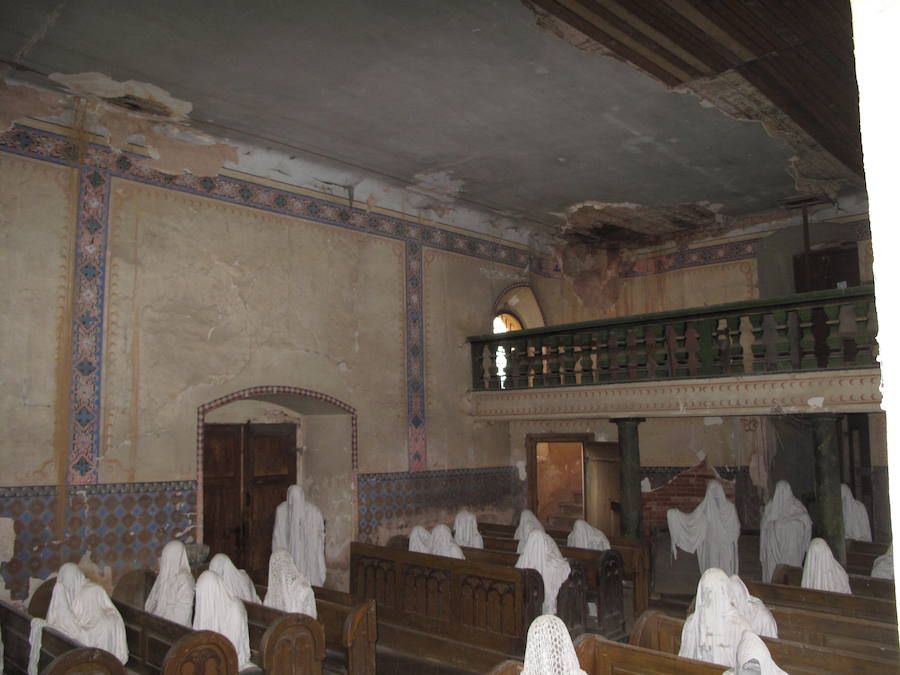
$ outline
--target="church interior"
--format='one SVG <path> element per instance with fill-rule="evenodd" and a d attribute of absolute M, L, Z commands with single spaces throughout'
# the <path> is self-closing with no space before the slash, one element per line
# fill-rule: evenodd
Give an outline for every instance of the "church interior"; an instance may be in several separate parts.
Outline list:
<path fill-rule="evenodd" d="M 301 627 L 327 648 L 305 672 L 329 672 L 328 656 L 340 652 L 336 672 L 520 673 L 531 618 L 547 613 L 548 580 L 516 566 L 516 527 L 529 509 L 572 564 L 555 602 L 585 672 L 722 672 L 677 656 L 708 550 L 680 543 L 694 531 L 671 512 L 700 513 L 717 484 L 739 531 L 731 569 L 771 609 L 782 635 L 764 643 L 788 672 L 896 672 L 900 660 L 893 581 L 872 577 L 873 562 L 892 542 L 886 418 L 882 403 L 872 246 L 850 1 L 493 0 L 297 3 L 133 3 L 0 0 L 0 218 L 3 300 L 0 455 L 0 626 L 11 673 L 17 621 L 50 601 L 48 580 L 69 562 L 111 594 L 129 632 L 144 620 L 125 600 L 133 594 L 142 609 L 166 542 L 181 540 L 193 566 L 223 553 L 259 587 L 268 584 L 277 510 L 296 484 L 324 522 L 324 580 L 312 583 L 319 617 Z M 766 566 L 765 510 L 783 481 L 809 514 L 807 536 L 823 539 L 853 590 L 826 609 L 787 599 L 800 571 Z M 413 551 L 413 527 L 452 526 L 461 509 L 475 515 L 485 550 L 462 546 L 465 562 Z M 282 673 L 264 657 L 275 609 L 246 604 L 253 664 Z M 606 533 L 604 555 L 565 543 L 577 520 Z M 870 525 L 867 542 L 850 536 L 850 507 Z M 46 637 L 47 662 L 70 651 Z M 155 655 L 136 671 L 167 672 Z M 356 652 L 347 641 L 351 624 L 362 635 Z"/>

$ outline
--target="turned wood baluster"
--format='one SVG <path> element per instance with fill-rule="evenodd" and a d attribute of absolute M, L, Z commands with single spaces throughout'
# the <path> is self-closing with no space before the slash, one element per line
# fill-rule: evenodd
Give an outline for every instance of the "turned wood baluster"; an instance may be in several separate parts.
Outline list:
<path fill-rule="evenodd" d="M 593 337 L 591 333 L 587 332 L 578 335 L 577 341 L 580 346 L 580 362 L 581 370 L 580 372 L 581 384 L 591 384 L 595 382 L 594 376 L 593 353 Z"/>
<path fill-rule="evenodd" d="M 764 372 L 766 369 L 766 359 L 765 361 L 766 347 L 763 338 L 763 321 L 764 315 L 761 313 L 755 313 L 749 315 L 753 335 L 752 352 L 753 358 L 752 363 L 754 372 Z"/>
<path fill-rule="evenodd" d="M 767 313 L 763 316 L 762 327 L 763 329 L 761 339 L 764 346 L 764 365 L 763 370 L 768 371 L 774 371 L 777 367 L 777 357 L 778 357 L 776 344 L 778 337 L 778 333 L 775 319 L 771 313 Z"/>
<path fill-rule="evenodd" d="M 620 359 L 624 360 L 625 354 L 619 349 L 620 335 L 620 330 L 613 328 L 609 330 L 608 348 L 609 356 L 609 373 L 611 381 L 620 379 L 619 369 L 620 367 Z"/>
<path fill-rule="evenodd" d="M 798 309 L 800 336 L 800 370 L 811 370 L 817 368 L 816 349 L 816 345 L 813 321 L 813 307 L 803 307 Z"/>
<path fill-rule="evenodd" d="M 843 342 L 838 329 L 840 305 L 836 304 L 822 306 L 819 322 L 822 331 L 818 362 L 819 368 L 834 367 L 840 365 L 843 361 Z"/>
<path fill-rule="evenodd" d="M 545 377 L 545 386 L 558 386 L 560 383 L 560 366 L 559 343 L 559 337 L 555 335 L 549 336 L 545 339 L 545 344 L 547 351 L 547 371 Z"/>
<path fill-rule="evenodd" d="M 576 381 L 575 371 L 576 359 L 574 348 L 573 334 L 564 334 L 559 337 L 560 347 L 561 376 L 563 385 L 574 385 Z"/>
<path fill-rule="evenodd" d="M 691 323 L 696 331 L 697 339 L 697 374 L 706 375 L 710 375 L 714 374 L 715 347 L 716 343 L 715 336 L 718 320 L 710 318 L 704 318 Z"/>
<path fill-rule="evenodd" d="M 840 304 L 837 322 L 837 336 L 840 345 L 833 364 L 852 365 L 856 363 L 857 348 L 856 339 L 858 329 L 855 311 L 853 304 Z"/>
<path fill-rule="evenodd" d="M 726 366 L 726 372 L 731 373 L 744 373 L 743 348 L 741 344 L 741 317 L 737 315 L 726 318 L 726 344 L 725 346 L 726 352 L 723 356 Z"/>
<path fill-rule="evenodd" d="M 691 376 L 695 376 L 699 374 L 700 359 L 699 350 L 699 332 L 693 321 L 687 323 L 684 334 L 684 350 L 686 355 L 687 375 Z"/>
<path fill-rule="evenodd" d="M 541 338 L 539 337 L 529 338 L 529 356 L 530 370 L 532 374 L 532 386 L 536 388 L 544 386 L 544 374 L 545 370 L 544 351 Z"/>
<path fill-rule="evenodd" d="M 627 371 L 629 380 L 636 380 L 639 376 L 638 374 L 639 364 L 637 344 L 638 342 L 635 328 L 628 328 L 625 332 L 625 339 Z"/>
<path fill-rule="evenodd" d="M 678 344 L 677 333 L 674 324 L 670 323 L 665 325 L 665 339 L 666 359 L 667 373 L 670 378 L 676 377 L 678 370 L 677 352 Z"/>
<path fill-rule="evenodd" d="M 665 359 L 665 351 L 661 349 L 663 330 L 664 328 L 662 324 L 654 324 L 646 327 L 644 334 L 644 343 L 646 363 L 646 371 L 648 379 L 656 379 L 658 369 L 661 370 L 661 365 L 660 361 Z"/>
<path fill-rule="evenodd" d="M 795 310 L 791 310 L 788 314 L 787 324 L 788 324 L 787 334 L 789 343 L 790 367 L 791 370 L 799 370 L 801 366 L 801 334 L 799 313 Z"/>
<path fill-rule="evenodd" d="M 610 370 L 609 331 L 606 329 L 600 329 L 597 334 L 595 347 L 596 351 L 595 382 L 605 382 L 610 380 Z"/>
<path fill-rule="evenodd" d="M 495 352 L 496 346 L 486 343 L 483 348 L 482 356 L 484 389 L 488 390 L 499 389 L 499 379 L 497 374 L 497 370 L 495 358 Z"/>
<path fill-rule="evenodd" d="M 530 386 L 529 379 L 530 361 L 528 343 L 526 339 L 522 338 L 515 341 L 514 346 L 516 354 L 515 384 L 515 388 L 526 388 Z"/>
<path fill-rule="evenodd" d="M 874 306 L 870 306 L 869 299 L 853 303 L 853 310 L 855 317 L 856 329 L 852 339 L 854 339 L 856 349 L 855 356 L 855 363 L 859 365 L 869 365 L 873 363 L 877 352 L 877 345 L 873 339 L 877 330 L 877 323 L 875 319 Z"/>
<path fill-rule="evenodd" d="M 791 369 L 791 347 L 788 332 L 788 315 L 786 310 L 776 310 L 771 313 L 775 331 L 774 348 L 774 369 L 778 371 L 787 371 Z"/>

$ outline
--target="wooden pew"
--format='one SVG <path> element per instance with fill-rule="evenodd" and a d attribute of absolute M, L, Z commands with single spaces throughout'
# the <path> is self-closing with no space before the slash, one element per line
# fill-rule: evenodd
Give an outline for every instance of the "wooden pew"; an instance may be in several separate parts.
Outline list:
<path fill-rule="evenodd" d="M 887 551 L 889 544 L 878 542 L 865 542 L 854 540 L 846 540 L 846 549 L 847 563 L 846 568 L 849 573 L 867 576 L 871 575 L 874 563 L 876 558 L 882 555 Z"/>
<path fill-rule="evenodd" d="M 897 625 L 896 605 L 893 599 L 885 599 L 843 594 L 802 588 L 798 586 L 772 584 L 743 580 L 749 592 L 770 607 L 774 606 L 791 607 L 826 613 L 837 614 L 855 618 Z"/>
<path fill-rule="evenodd" d="M 851 590 L 853 595 L 888 599 L 895 597 L 895 585 L 893 580 L 855 574 L 848 575 Z M 803 569 L 799 567 L 780 564 L 776 568 L 773 574 L 772 583 L 781 585 L 800 586 L 802 581 Z"/>
<path fill-rule="evenodd" d="M 876 655 L 858 653 L 794 642 L 782 639 L 762 638 L 776 664 L 793 675 L 808 673 L 818 675 L 825 673 L 851 673 L 860 674 L 897 673 L 900 663 L 896 658 L 887 658 Z M 684 620 L 669 616 L 659 611 L 647 611 L 635 623 L 629 644 L 676 655 L 680 648 Z"/>
<path fill-rule="evenodd" d="M 42 631 L 41 650 L 39 661 L 39 671 L 44 675 L 73 675 L 77 673 L 96 673 L 102 675 L 124 675 L 125 669 L 115 656 L 103 650 L 84 646 L 55 629 L 45 626 Z M 5 601 L 0 600 L 0 626 L 4 649 L 0 671 L 9 675 L 26 675 L 30 656 L 30 635 L 31 617 Z"/>
<path fill-rule="evenodd" d="M 543 584 L 539 573 L 534 570 L 446 558 L 352 541 L 350 557 L 350 591 L 356 602 L 376 600 L 380 653 L 389 652 L 409 661 L 408 672 L 414 672 L 412 660 L 430 658 L 432 663 L 482 673 L 506 658 L 523 655 L 527 632 L 532 620 L 540 614 L 543 600 Z"/>
<path fill-rule="evenodd" d="M 325 647 L 324 634 L 321 624 L 311 617 L 297 614 L 289 614 L 254 603 L 244 602 L 247 615 L 251 660 L 265 672 L 274 674 L 299 672 L 308 673 L 321 673 Z M 124 617 L 126 613 L 135 620 L 141 620 L 151 625 L 164 619 L 145 613 L 142 609 L 157 574 L 151 570 L 141 569 L 126 573 L 120 580 L 113 592 L 113 598 Z M 126 630 L 130 627 L 126 620 Z"/>
<path fill-rule="evenodd" d="M 588 631 L 602 633 L 612 639 L 625 639 L 625 621 L 622 598 L 622 574 L 621 557 L 613 553 L 600 564 L 597 557 L 592 555 L 587 556 L 587 566 L 584 561 L 569 559 L 571 570 L 569 578 L 560 588 L 557 597 L 557 616 L 563 620 L 573 637 Z M 514 567 L 519 555 L 515 553 L 468 548 L 462 548 L 467 561 Z M 391 538 L 387 546 L 401 550 L 408 550 L 408 537 L 399 535 Z M 597 597 L 597 591 L 590 591 L 587 577 L 602 577 L 600 582 L 595 582 L 595 588 L 599 586 L 606 595 L 604 605 Z M 599 616 L 596 620 L 589 617 L 587 601 L 597 602 Z"/>
<path fill-rule="evenodd" d="M 201 671 L 210 675 L 232 675 L 238 671 L 237 655 L 233 646 L 224 636 L 212 631 L 195 631 L 188 627 L 150 614 L 117 599 L 114 594 L 111 600 L 122 617 L 129 651 L 128 670 L 153 675 L 186 675 Z M 28 611 L 33 615 L 45 619 L 56 578 L 52 578 L 41 584 L 32 597 Z"/>
<path fill-rule="evenodd" d="M 625 579 L 633 583 L 634 590 L 633 601 L 635 618 L 649 607 L 651 568 L 651 560 L 649 544 L 643 540 L 625 537 L 608 537 L 611 547 L 622 555 Z M 479 529 L 483 537 L 486 549 L 509 550 L 509 545 L 505 540 L 514 540 L 515 526 L 492 523 L 478 523 Z M 557 530 L 546 530 L 560 547 L 567 546 L 568 532 Z"/>
<path fill-rule="evenodd" d="M 658 651 L 612 641 L 595 634 L 585 634 L 576 638 L 574 644 L 580 667 L 589 675 L 624 675 L 629 674 L 656 675 L 721 675 L 723 667 Z M 489 675 L 518 675 L 523 669 L 523 662 L 518 660 L 507 660 L 489 671 Z"/>

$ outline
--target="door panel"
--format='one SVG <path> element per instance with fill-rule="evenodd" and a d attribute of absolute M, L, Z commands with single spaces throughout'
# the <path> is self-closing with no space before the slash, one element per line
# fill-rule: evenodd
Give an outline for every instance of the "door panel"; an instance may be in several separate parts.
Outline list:
<path fill-rule="evenodd" d="M 241 487 L 242 453 L 241 449 L 243 429 L 242 425 L 224 424 L 209 424 L 204 427 L 203 491 L 204 525 L 204 542 L 209 545 L 212 553 L 224 552 L 235 561 L 240 561 L 242 528 Z"/>
<path fill-rule="evenodd" d="M 620 494 L 620 455 L 617 443 L 590 442 L 584 444 L 585 462 L 585 501 L 586 519 L 589 524 L 601 530 L 609 536 L 619 536 L 619 515 L 612 507 L 613 502 L 618 503 Z"/>

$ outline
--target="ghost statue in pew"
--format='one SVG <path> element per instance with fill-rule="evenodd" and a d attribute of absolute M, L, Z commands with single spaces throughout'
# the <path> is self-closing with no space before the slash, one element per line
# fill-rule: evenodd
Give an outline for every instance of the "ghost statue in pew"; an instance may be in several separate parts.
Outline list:
<path fill-rule="evenodd" d="M 191 572 L 185 548 L 182 542 L 173 539 L 164 546 L 160 555 L 159 572 L 145 603 L 144 609 L 148 612 L 186 626 L 190 626 L 194 601 L 195 582 Z"/>
<path fill-rule="evenodd" d="M 762 582 L 769 583 L 778 564 L 802 566 L 803 558 L 811 540 L 812 522 L 807 510 L 799 500 L 793 496 L 790 485 L 787 481 L 782 480 L 777 483 L 772 499 L 765 505 L 761 522 L 760 559 L 762 566 Z"/>
<path fill-rule="evenodd" d="M 678 547 L 691 554 L 696 552 L 701 573 L 711 568 L 719 568 L 729 575 L 738 573 L 738 540 L 740 533 L 740 523 L 735 506 L 727 499 L 722 486 L 717 480 L 712 480 L 707 483 L 706 496 L 692 513 L 684 513 L 674 508 L 667 511 L 667 520 L 671 538 L 672 554 L 676 559 Z"/>
<path fill-rule="evenodd" d="M 288 550 L 298 569 L 309 581 L 312 586 L 323 586 L 326 576 L 324 520 L 321 511 L 313 504 L 306 500 L 302 486 L 293 485 L 288 488 L 287 499 L 277 507 L 272 542 L 272 551 L 281 548 Z"/>

